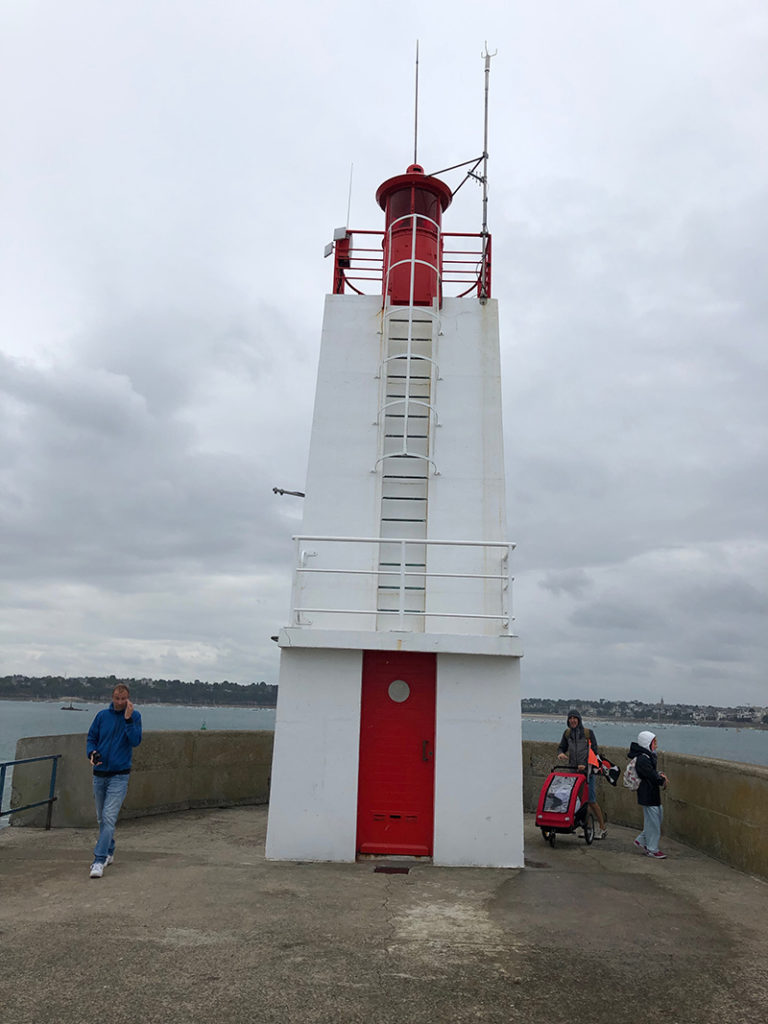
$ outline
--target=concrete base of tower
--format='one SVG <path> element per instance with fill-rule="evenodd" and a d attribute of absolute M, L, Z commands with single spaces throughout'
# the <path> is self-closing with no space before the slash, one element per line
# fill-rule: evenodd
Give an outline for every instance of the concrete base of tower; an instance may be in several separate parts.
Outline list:
<path fill-rule="evenodd" d="M 362 651 L 323 649 L 286 649 L 281 654 L 266 847 L 266 859 L 314 861 L 355 861 L 357 778 L 359 752 Z"/>
<path fill-rule="evenodd" d="M 523 865 L 522 774 L 519 657 L 437 650 L 434 717 L 433 780 L 434 818 L 431 855 L 436 864 L 459 866 L 519 867 Z M 358 781 L 361 758 L 361 699 L 363 684 L 363 651 L 341 648 L 284 646 L 282 650 L 266 851 L 269 860 L 355 861 L 358 849 Z"/>

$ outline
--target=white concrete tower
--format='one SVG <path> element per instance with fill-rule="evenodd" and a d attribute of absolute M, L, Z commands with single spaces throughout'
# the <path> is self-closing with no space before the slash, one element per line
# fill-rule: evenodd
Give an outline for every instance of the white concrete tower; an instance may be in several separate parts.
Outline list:
<path fill-rule="evenodd" d="M 385 232 L 363 231 L 335 232 L 333 293 L 326 298 L 302 530 L 297 546 L 290 624 L 280 631 L 281 663 L 266 855 L 269 859 L 353 861 L 360 852 L 425 856 L 442 865 L 523 866 L 521 733 L 518 638 L 511 632 L 510 544 L 507 540 L 497 303 L 491 296 L 490 235 L 444 234 L 441 220 L 452 199 L 450 188 L 415 164 L 380 186 L 376 198 L 385 213 Z"/>

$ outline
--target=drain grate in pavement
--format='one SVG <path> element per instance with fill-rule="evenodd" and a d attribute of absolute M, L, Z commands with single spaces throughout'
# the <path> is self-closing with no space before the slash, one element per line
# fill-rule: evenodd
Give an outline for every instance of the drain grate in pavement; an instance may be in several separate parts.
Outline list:
<path fill-rule="evenodd" d="M 374 868 L 374 873 L 397 874 L 408 874 L 410 869 L 407 867 L 401 867 L 380 865 Z"/>

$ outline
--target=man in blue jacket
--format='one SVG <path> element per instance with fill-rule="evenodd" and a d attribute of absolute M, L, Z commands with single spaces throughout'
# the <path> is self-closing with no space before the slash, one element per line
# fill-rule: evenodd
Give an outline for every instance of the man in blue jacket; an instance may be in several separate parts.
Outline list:
<path fill-rule="evenodd" d="M 105 867 L 113 862 L 115 845 L 114 834 L 119 813 L 127 792 L 133 749 L 140 744 L 142 737 L 141 716 L 130 700 L 129 688 L 122 683 L 114 687 L 111 706 L 98 712 L 92 723 L 87 736 L 87 756 L 93 768 L 93 787 L 99 831 L 99 835 L 94 851 L 94 859 L 90 869 L 90 878 L 101 878 Z"/>

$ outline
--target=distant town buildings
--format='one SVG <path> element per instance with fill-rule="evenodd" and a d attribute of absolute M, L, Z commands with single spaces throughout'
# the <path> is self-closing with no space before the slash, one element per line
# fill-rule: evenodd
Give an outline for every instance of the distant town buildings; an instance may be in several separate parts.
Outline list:
<path fill-rule="evenodd" d="M 663 721 L 674 723 L 703 724 L 721 722 L 768 724 L 768 707 L 754 706 L 718 707 L 710 705 L 697 705 L 665 702 L 663 698 L 657 703 L 650 703 L 634 700 L 627 701 L 565 699 L 537 698 L 522 699 L 522 711 L 526 714 L 541 714 L 565 716 L 570 708 L 577 707 L 585 719 L 594 718 L 625 720 L 629 719 Z"/>
<path fill-rule="evenodd" d="M 18 675 L 0 676 L 0 699 L 34 700 L 74 699 L 99 701 L 118 682 L 126 682 L 139 703 L 171 703 L 187 705 L 256 706 L 274 707 L 277 700 L 278 686 L 262 682 L 239 685 L 228 681 L 215 682 L 121 678 L 112 675 L 101 677 L 66 677 L 58 676 L 33 677 Z M 746 706 L 725 707 L 664 702 L 648 703 L 637 700 L 601 700 L 572 698 L 562 699 L 537 697 L 521 699 L 523 714 L 544 714 L 565 717 L 570 708 L 577 707 L 586 719 L 638 720 L 698 724 L 730 723 L 751 725 L 768 725 L 768 706 Z"/>

